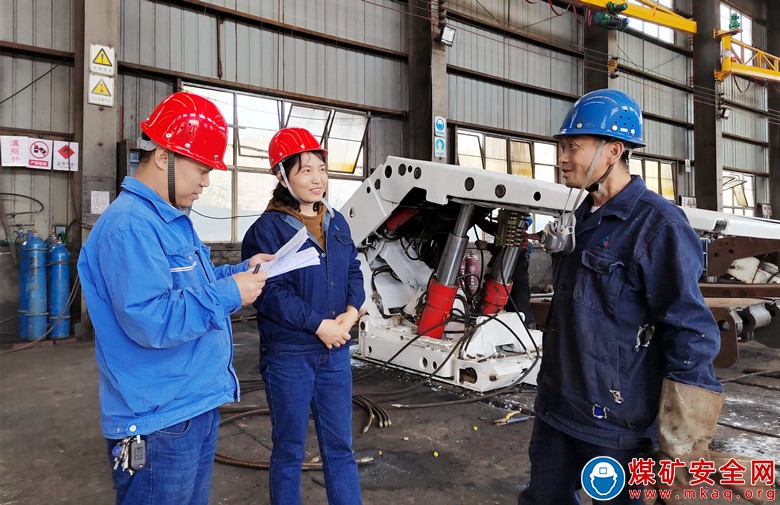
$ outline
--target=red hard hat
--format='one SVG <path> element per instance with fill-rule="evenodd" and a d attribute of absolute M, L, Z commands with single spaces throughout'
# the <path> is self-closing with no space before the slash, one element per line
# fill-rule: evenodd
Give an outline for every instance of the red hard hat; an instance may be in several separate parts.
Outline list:
<path fill-rule="evenodd" d="M 327 152 L 309 131 L 303 128 L 292 127 L 280 129 L 271 139 L 268 148 L 270 164 L 273 170 L 280 163 L 287 158 L 296 154 L 309 151 L 320 151 L 327 156 Z"/>
<path fill-rule="evenodd" d="M 177 92 L 167 97 L 156 107 L 147 120 L 140 123 L 141 129 L 156 143 L 161 147 L 193 159 L 217 170 L 228 170 L 223 160 L 227 145 L 227 124 L 222 114 L 213 102 L 197 94 L 186 92 Z"/>

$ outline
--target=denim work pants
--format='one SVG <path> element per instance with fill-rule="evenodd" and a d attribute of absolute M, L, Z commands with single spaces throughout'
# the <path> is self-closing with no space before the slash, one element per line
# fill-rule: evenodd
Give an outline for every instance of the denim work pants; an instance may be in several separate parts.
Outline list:
<path fill-rule="evenodd" d="M 649 447 L 626 450 L 602 447 L 579 440 L 561 432 L 539 419 L 535 419 L 531 440 L 529 446 L 529 454 L 531 462 L 531 478 L 529 486 L 519 494 L 518 505 L 577 505 L 581 503 L 578 492 L 581 487 L 581 473 L 588 461 L 597 456 L 609 456 L 618 461 L 624 469 L 628 481 L 628 464 L 632 458 L 646 455 L 650 451 Z M 616 498 L 607 501 L 593 500 L 593 503 L 615 505 L 642 504 L 641 500 L 632 501 L 628 494 L 628 484 Z"/>
<path fill-rule="evenodd" d="M 220 418 L 217 408 L 143 437 L 146 442 L 146 466 L 131 476 L 128 471 L 122 471 L 121 465 L 112 472 L 117 505 L 208 505 L 218 430 Z M 110 464 L 113 469 L 114 459 L 110 452 L 119 440 L 107 439 Z"/>
<path fill-rule="evenodd" d="M 319 344 L 300 346 L 281 345 L 269 346 L 261 345 L 260 369 L 265 385 L 267 402 L 271 412 L 273 445 L 269 473 L 271 505 L 301 505 L 301 469 L 304 460 L 310 410 L 313 416 L 321 455 L 329 505 L 357 505 L 362 504 L 357 467 L 352 449 L 352 413 L 350 351 L 345 347 L 329 351 Z"/>

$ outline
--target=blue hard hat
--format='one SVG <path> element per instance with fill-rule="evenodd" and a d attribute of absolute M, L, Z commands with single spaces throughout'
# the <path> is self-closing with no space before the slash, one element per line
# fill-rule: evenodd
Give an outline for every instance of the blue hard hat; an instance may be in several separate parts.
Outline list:
<path fill-rule="evenodd" d="M 564 120 L 560 130 L 554 137 L 558 139 L 568 136 L 577 135 L 588 135 L 608 137 L 628 142 L 633 147 L 641 147 L 645 146 L 642 136 L 642 114 L 639 106 L 635 100 L 623 91 L 612 89 L 600 89 L 588 93 L 582 96 L 572 107 Z"/>

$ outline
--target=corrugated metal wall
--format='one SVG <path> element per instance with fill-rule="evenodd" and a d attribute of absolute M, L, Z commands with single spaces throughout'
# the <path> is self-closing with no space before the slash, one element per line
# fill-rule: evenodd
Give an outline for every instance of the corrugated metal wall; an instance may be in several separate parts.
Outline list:
<path fill-rule="evenodd" d="M 551 136 L 558 131 L 566 114 L 573 102 L 566 100 L 539 95 L 530 92 L 513 89 L 461 76 L 449 75 L 449 116 L 452 120 L 478 126 L 502 129 L 515 132 L 546 136 Z"/>
<path fill-rule="evenodd" d="M 349 0 L 266 0 L 259 2 L 255 0 L 204 0 L 208 3 L 245 13 L 292 25 L 336 37 L 398 51 L 406 52 L 408 43 L 406 5 L 401 3 L 388 0 L 374 0 L 368 2 Z"/>
<path fill-rule="evenodd" d="M 724 156 L 723 163 L 724 167 L 740 169 L 755 172 L 768 173 L 767 149 L 759 145 L 735 140 L 728 138 L 723 138 L 723 152 Z"/>
<path fill-rule="evenodd" d="M 689 129 L 660 121 L 656 121 L 648 118 L 644 118 L 644 140 L 647 145 L 638 152 L 638 154 L 650 156 L 655 155 L 666 157 L 672 157 L 680 159 L 691 158 L 692 147 L 689 143 L 688 136 Z"/>
<path fill-rule="evenodd" d="M 40 47 L 65 51 L 73 51 L 74 38 L 72 17 L 74 0 L 3 0 L 0 4 L 0 40 Z"/>
<path fill-rule="evenodd" d="M 405 59 L 348 44 L 328 43 L 272 26 L 258 25 L 264 19 L 347 41 L 408 54 L 409 5 L 391 0 L 203 0 L 215 6 L 236 11 L 231 19 L 220 21 L 213 12 L 205 13 L 148 0 L 121 0 L 119 56 L 120 61 L 211 79 L 220 79 L 230 84 L 263 88 L 278 94 L 291 93 L 322 101 L 334 100 L 361 108 L 377 108 L 403 112 L 409 108 L 408 70 Z M 450 22 L 457 30 L 456 44 L 447 51 L 447 64 L 465 70 L 448 76 L 449 119 L 471 125 L 544 136 L 554 135 L 573 100 L 565 96 L 582 94 L 583 60 L 550 45 L 581 51 L 583 27 L 570 10 L 555 16 L 547 2 L 532 3 L 512 0 L 449 0 Z M 679 123 L 692 123 L 692 97 L 687 91 L 624 73 L 613 84 L 634 95 L 647 113 L 660 118 L 646 121 L 647 153 L 681 158 L 692 158 L 692 133 Z M 73 16 L 74 0 L 4 0 L 0 5 L 0 40 L 66 51 L 74 51 Z M 74 128 L 70 97 L 81 91 L 72 89 L 72 64 L 66 61 L 0 109 L 0 125 L 28 129 L 72 133 Z M 173 90 L 172 80 L 125 68 L 117 79 L 118 137 L 133 139 L 139 134 L 137 125 L 163 96 Z M 620 64 L 687 86 L 691 72 L 690 57 L 628 33 L 618 33 Z M 403 152 L 406 123 L 397 117 L 374 117 L 370 126 L 369 164 L 380 163 L 387 155 Z M 50 61 L 1 55 L 0 60 L 0 97 L 7 96 L 56 65 Z M 754 171 L 766 171 L 766 147 L 732 138 L 724 140 L 724 165 Z M 763 114 L 735 108 L 724 126 L 724 133 L 767 142 L 767 120 Z M 66 193 L 59 186 L 50 190 L 49 175 L 37 185 L 41 172 L 0 171 L 4 185 L 55 199 Z M 730 100 L 763 111 L 767 106 L 766 88 L 743 81 L 741 90 L 728 78 L 723 89 Z M 753 23 L 754 46 L 766 46 L 766 28 Z M 692 0 L 676 0 L 676 9 L 690 12 Z M 674 40 L 682 47 L 687 47 L 687 36 L 677 33 Z M 494 77 L 494 81 L 468 75 L 469 71 Z M 516 38 L 502 35 L 503 30 L 524 35 Z M 235 18 L 245 14 L 251 17 L 243 21 Z"/>
<path fill-rule="evenodd" d="M 682 90 L 647 81 L 643 83 L 640 79 L 634 76 L 624 74 L 615 80 L 616 87 L 626 92 L 636 99 L 643 112 L 675 120 L 692 123 L 692 95 Z M 661 121 L 645 118 L 644 131 L 645 141 L 648 145 L 639 152 L 649 155 L 653 154 L 668 157 L 683 158 L 692 158 L 692 145 L 688 144 L 687 128 L 677 125 Z"/>
<path fill-rule="evenodd" d="M 582 91 L 582 62 L 580 58 L 545 47 L 544 41 L 575 47 L 581 45 L 582 32 L 575 17 L 569 12 L 557 17 L 551 14 L 550 6 L 542 2 L 538 5 L 502 0 L 481 1 L 471 0 L 456 0 L 449 2 L 449 10 L 460 18 L 477 20 L 497 29 L 484 28 L 471 22 L 458 20 L 449 22 L 456 30 L 456 44 L 448 50 L 448 65 L 505 80 L 518 85 L 489 82 L 476 76 L 458 74 L 449 76 L 449 116 L 451 120 L 475 126 L 482 126 L 535 135 L 550 136 L 556 132 L 573 101 L 564 95 L 580 95 Z M 527 34 L 543 42 L 536 43 L 511 36 L 502 35 L 498 30 Z M 560 98 L 549 93 L 535 92 L 531 86 L 563 94 Z"/>
<path fill-rule="evenodd" d="M 767 117 L 741 108 L 733 107 L 729 119 L 723 122 L 723 132 L 732 134 L 764 142 L 768 141 L 768 122 Z"/>
<path fill-rule="evenodd" d="M 388 156 L 397 156 L 406 152 L 406 147 L 404 141 L 406 133 L 406 122 L 398 119 L 384 118 L 375 117 L 370 120 L 369 129 L 369 140 L 367 158 L 367 166 L 372 169 L 383 163 Z"/>
<path fill-rule="evenodd" d="M 222 80 L 352 104 L 401 111 L 407 108 L 407 64 L 401 60 L 303 39 L 235 21 L 225 21 L 221 29 L 221 54 L 217 54 L 218 18 L 146 0 L 124 0 L 122 4 L 120 60 L 210 78 L 218 78 L 218 61 L 224 63 Z M 405 6 L 386 1 L 386 7 L 351 1 L 329 2 L 329 9 L 322 8 L 324 2 L 289 1 L 257 9 L 257 2 L 214 2 L 220 5 L 276 20 L 359 42 L 401 51 L 406 49 L 406 25 Z M 325 18 L 343 21 L 322 24 Z M 125 111 L 132 115 L 141 115 L 139 111 Z"/>
<path fill-rule="evenodd" d="M 520 31 L 541 39 L 558 43 L 568 43 L 574 46 L 579 46 L 581 38 L 581 28 L 576 18 L 571 14 L 571 10 L 556 7 L 556 12 L 567 11 L 559 17 L 552 12 L 549 4 L 543 1 L 534 3 L 511 0 L 448 0 L 448 10 L 457 12 L 486 23 L 499 25 L 508 29 Z"/>
<path fill-rule="evenodd" d="M 128 139 L 134 142 L 141 134 L 139 122 L 147 118 L 157 104 L 166 96 L 173 92 L 173 85 L 163 81 L 129 75 L 120 75 L 118 79 L 119 92 L 117 99 L 120 110 L 118 117 L 118 139 Z"/>
<path fill-rule="evenodd" d="M 40 77 L 38 81 L 22 91 L 0 107 L 0 126 L 57 133 L 67 137 L 75 131 L 71 98 L 76 91 L 72 89 L 73 62 L 7 55 L 3 53 L 0 57 L 0 99 L 6 99 Z M 48 235 L 49 228 L 56 224 L 68 225 L 74 216 L 71 196 L 73 176 L 67 173 L 18 168 L 0 168 L 0 191 L 33 197 L 45 206 L 42 213 L 12 215 L 18 213 L 37 211 L 41 207 L 29 199 L 18 197 L 3 197 L 4 204 L 10 223 L 37 228 L 43 236 Z M 0 3 L 0 40 L 19 44 L 63 51 L 73 51 L 74 41 L 73 26 L 73 0 L 5 0 Z"/>
<path fill-rule="evenodd" d="M 654 75 L 684 86 L 689 86 L 692 67 L 691 59 L 686 55 L 659 45 L 627 32 L 617 32 L 617 55 L 620 67 L 627 67 L 646 74 Z M 626 92 L 636 99 L 644 113 L 679 122 L 693 123 L 693 96 L 691 92 L 671 86 L 649 80 L 626 71 L 620 72 L 614 82 L 616 88 Z M 669 122 L 645 119 L 644 133 L 647 146 L 638 153 L 648 155 L 655 155 L 685 159 L 693 159 L 693 146 L 689 139 L 688 128 Z M 687 46 L 687 38 L 676 37 L 677 43 Z"/>
<path fill-rule="evenodd" d="M 457 43 L 447 50 L 448 64 L 516 82 L 540 87 L 570 94 L 578 94 L 581 88 L 582 70 L 579 58 L 560 53 L 529 43 L 503 36 L 487 30 L 460 22 L 451 22 L 457 33 Z"/>
<path fill-rule="evenodd" d="M 120 45 L 118 49 L 118 60 L 207 77 L 217 78 L 216 38 L 217 34 L 216 21 L 213 17 L 145 0 L 125 0 L 120 3 Z"/>
<path fill-rule="evenodd" d="M 6 97 L 20 90 L 39 77 L 44 76 L 34 84 L 18 94 L 10 101 L 0 106 L 0 125 L 17 128 L 69 133 L 73 132 L 73 117 L 71 103 L 71 97 L 74 91 L 71 87 L 73 66 L 68 62 L 55 63 L 49 60 L 33 59 L 0 55 L 0 96 Z"/>

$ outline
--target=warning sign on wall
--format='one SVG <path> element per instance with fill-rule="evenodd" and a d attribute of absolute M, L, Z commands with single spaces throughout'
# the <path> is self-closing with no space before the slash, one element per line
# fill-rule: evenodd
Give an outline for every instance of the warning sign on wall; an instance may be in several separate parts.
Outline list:
<path fill-rule="evenodd" d="M 0 164 L 5 167 L 26 167 L 28 162 L 28 138 L 17 136 L 0 136 Z"/>
<path fill-rule="evenodd" d="M 53 140 L 37 139 L 30 138 L 28 147 L 28 160 L 27 167 L 32 168 L 50 170 L 51 168 L 52 158 Z"/>
<path fill-rule="evenodd" d="M 78 142 L 54 141 L 53 146 L 53 162 L 52 166 L 53 170 L 64 171 L 78 171 Z"/>
<path fill-rule="evenodd" d="M 114 48 L 109 46 L 96 44 L 90 44 L 90 72 L 103 75 L 114 76 L 116 69 L 115 53 Z"/>
<path fill-rule="evenodd" d="M 89 85 L 88 103 L 104 106 L 113 107 L 114 105 L 114 78 L 90 73 L 88 87 Z"/>

